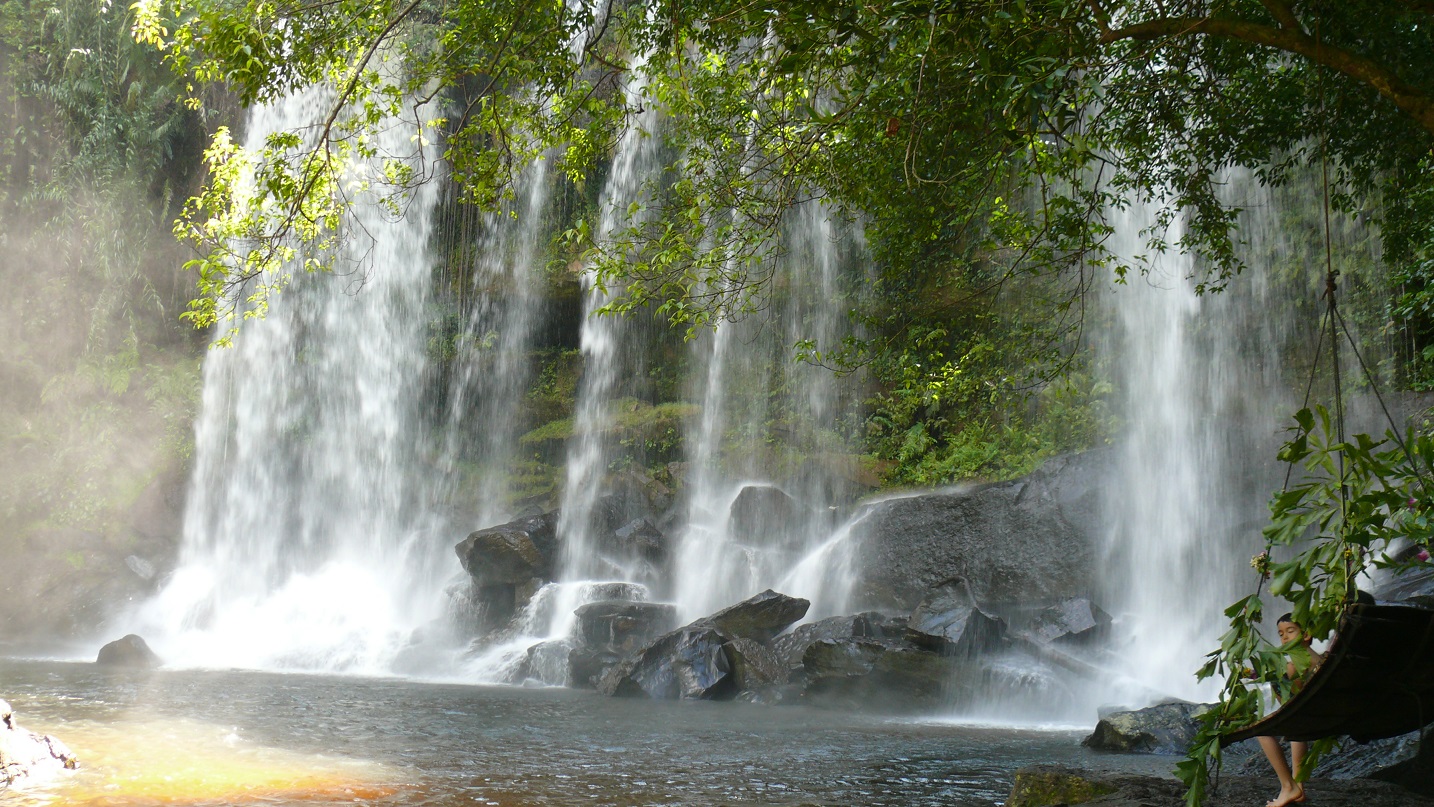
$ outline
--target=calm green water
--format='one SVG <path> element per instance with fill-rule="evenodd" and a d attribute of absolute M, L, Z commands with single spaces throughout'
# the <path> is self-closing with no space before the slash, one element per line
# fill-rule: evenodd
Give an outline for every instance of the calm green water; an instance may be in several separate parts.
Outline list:
<path fill-rule="evenodd" d="M 767 707 L 730 703 L 669 703 L 612 699 L 585 692 L 230 671 L 115 672 L 85 664 L 0 659 L 0 696 L 10 700 L 23 726 L 58 736 L 80 754 L 84 767 L 48 791 L 0 795 L 0 803 L 260 805 L 323 804 L 438 805 L 856 805 L 904 807 L 998 804 L 1006 798 L 1015 768 L 1035 762 L 1056 762 L 1164 773 L 1174 765 L 1170 758 L 1095 755 L 1079 746 L 1082 731 L 978 727 L 853 715 L 804 707 Z"/>

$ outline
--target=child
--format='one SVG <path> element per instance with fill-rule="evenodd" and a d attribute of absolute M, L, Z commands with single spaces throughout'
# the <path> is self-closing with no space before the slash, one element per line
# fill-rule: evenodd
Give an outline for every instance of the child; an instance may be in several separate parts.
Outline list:
<path fill-rule="evenodd" d="M 1262 736 L 1257 738 L 1280 781 L 1281 789 L 1277 797 L 1267 802 L 1266 807 L 1285 807 L 1292 804 L 1304 802 L 1306 798 L 1302 784 L 1294 780 L 1294 775 L 1298 770 L 1308 748 L 1308 743 L 1294 741 L 1290 742 L 1291 760 L 1287 762 L 1277 737 Z M 1291 696 L 1300 689 L 1308 677 L 1322 662 L 1322 656 L 1310 648 L 1312 637 L 1307 636 L 1300 625 L 1294 621 L 1290 613 L 1281 616 L 1277 622 L 1277 632 L 1289 657 L 1285 677 L 1291 681 L 1290 692 Z"/>

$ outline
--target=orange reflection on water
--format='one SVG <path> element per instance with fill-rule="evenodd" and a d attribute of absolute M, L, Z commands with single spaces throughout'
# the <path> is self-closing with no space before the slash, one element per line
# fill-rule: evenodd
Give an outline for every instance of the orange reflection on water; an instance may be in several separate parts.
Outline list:
<path fill-rule="evenodd" d="M 246 739 L 229 728 L 183 720 L 146 722 L 96 723 L 76 720 L 54 730 L 78 756 L 82 768 L 30 796 L 35 803 L 129 807 L 143 805 L 237 805 L 379 803 L 398 793 L 393 771 L 375 763 L 284 750 Z"/>

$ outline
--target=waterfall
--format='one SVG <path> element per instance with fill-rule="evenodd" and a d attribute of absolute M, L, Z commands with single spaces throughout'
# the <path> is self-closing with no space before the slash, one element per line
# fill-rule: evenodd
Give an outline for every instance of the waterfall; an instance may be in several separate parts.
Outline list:
<path fill-rule="evenodd" d="M 773 279 L 774 305 L 737 322 L 724 322 L 693 346 L 695 399 L 702 401 L 702 416 L 687 440 L 691 474 L 686 529 L 680 537 L 673 576 L 674 598 L 683 617 L 695 618 L 770 588 L 813 601 L 809 619 L 845 612 L 855 570 L 848 524 L 833 533 L 833 521 L 824 511 L 837 483 L 826 462 L 844 449 L 836 428 L 841 406 L 837 379 L 830 370 L 792 359 L 792 345 L 805 339 L 828 349 L 848 333 L 841 275 L 850 269 L 849 250 L 856 234 L 842 231 L 821 202 L 810 201 L 790 212 L 784 230 L 785 248 L 776 261 Z M 783 445 L 775 452 L 764 448 L 775 441 Z"/>
<path fill-rule="evenodd" d="M 1231 280 L 1229 292 L 1197 295 L 1192 278 L 1198 269 L 1191 257 L 1170 252 L 1148 256 L 1148 274 L 1130 273 L 1125 286 L 1111 293 L 1111 326 L 1103 347 L 1122 394 L 1125 431 L 1116 450 L 1116 471 L 1104 494 L 1110 527 L 1104 600 L 1117 618 L 1122 670 L 1147 689 L 1192 700 L 1210 700 L 1219 688 L 1213 680 L 1198 684 L 1193 676 L 1226 628 L 1223 608 L 1254 589 L 1248 559 L 1260 549 L 1263 505 L 1280 481 L 1272 476 L 1275 434 L 1291 403 L 1282 383 L 1280 354 L 1293 315 L 1267 294 L 1271 269 L 1266 256 L 1281 251 L 1272 240 L 1277 220 L 1269 194 L 1240 173 L 1229 178 L 1226 197 L 1245 208 L 1240 232 L 1248 241 L 1249 270 Z M 1125 210 L 1110 212 L 1115 231 L 1110 246 L 1125 261 L 1138 263 L 1146 251 L 1143 232 L 1155 225 L 1155 209 L 1134 200 Z M 1179 240 L 1183 224 L 1178 220 L 1164 237 L 1172 244 Z"/>
<path fill-rule="evenodd" d="M 246 322 L 233 347 L 206 355 L 203 396 L 178 569 L 140 615 L 148 635 L 170 664 L 386 673 L 418 628 L 443 615 L 442 581 L 452 573 L 451 535 L 434 517 L 431 499 L 436 486 L 431 436 L 423 421 L 422 405 L 428 374 L 426 327 L 431 278 L 427 249 L 437 182 L 419 188 L 397 220 L 376 199 L 360 198 L 354 207 L 346 245 L 339 276 L 309 275 L 295 268 L 292 283 L 274 299 L 266 318 Z M 327 111 L 332 96 L 311 89 L 251 111 L 247 132 L 251 148 L 271 132 L 307 128 Z M 379 151 L 428 160 L 410 138 L 412 129 L 396 122 L 378 136 Z M 351 179 L 382 187 L 382 166 L 377 161 L 358 165 Z"/>
<path fill-rule="evenodd" d="M 598 285 L 591 269 L 583 273 L 584 307 L 581 325 L 581 349 L 584 361 L 569 444 L 558 532 L 563 548 L 562 568 L 564 580 L 610 579 L 623 577 L 623 571 L 605 561 L 593 540 L 599 495 L 612 457 L 611 433 L 614 403 L 623 375 L 634 371 L 632 355 L 640 350 L 633 340 L 634 328 L 617 317 L 599 315 L 598 310 L 614 299 L 614 295 Z M 618 144 L 599 206 L 598 243 L 632 225 L 628 214 L 633 205 L 643 205 L 644 194 L 661 175 L 658 105 L 646 101 L 642 71 L 644 59 L 633 63 L 627 100 L 630 107 L 642 109 L 634 125 L 626 128 Z"/>
<path fill-rule="evenodd" d="M 538 266 L 549 226 L 545 215 L 551 191 L 546 158 L 539 158 L 520 174 L 513 200 L 483 217 L 473 256 L 470 310 L 458 341 L 446 424 L 446 468 L 460 478 L 469 463 L 476 478 L 463 492 L 478 506 L 473 521 L 481 526 L 498 523 L 508 516 L 512 494 L 512 462 L 518 452 L 517 439 L 522 427 L 522 407 L 532 372 L 530 356 L 539 314 L 539 290 L 534 287 L 534 267 Z"/>

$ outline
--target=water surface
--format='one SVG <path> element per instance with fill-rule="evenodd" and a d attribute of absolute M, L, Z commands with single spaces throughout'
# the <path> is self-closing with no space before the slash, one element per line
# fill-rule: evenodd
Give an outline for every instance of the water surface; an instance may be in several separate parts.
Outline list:
<path fill-rule="evenodd" d="M 1013 770 L 1027 763 L 1050 762 L 1165 773 L 1174 765 L 1171 758 L 1097 755 L 1079 746 L 1082 730 L 979 727 L 946 720 L 921 721 L 849 714 L 806 707 L 611 699 L 589 692 L 234 671 L 111 671 L 88 664 L 0 659 L 0 694 L 12 703 L 23 726 L 59 736 L 80 756 L 83 767 L 46 793 L 7 794 L 0 802 L 108 805 L 500 805 L 507 807 L 546 805 L 854 805 L 905 807 L 1000 804 L 1009 792 Z"/>

